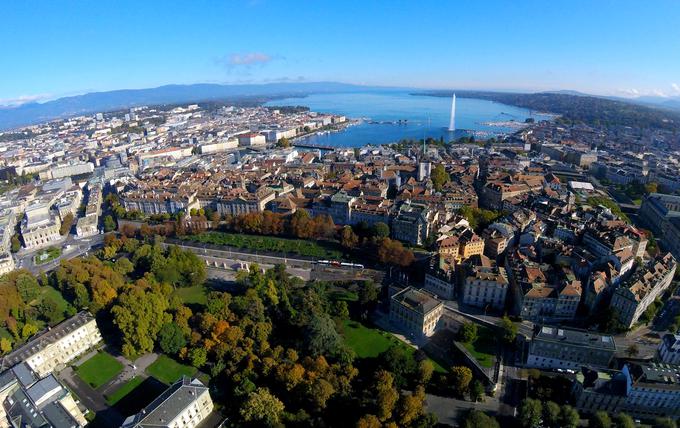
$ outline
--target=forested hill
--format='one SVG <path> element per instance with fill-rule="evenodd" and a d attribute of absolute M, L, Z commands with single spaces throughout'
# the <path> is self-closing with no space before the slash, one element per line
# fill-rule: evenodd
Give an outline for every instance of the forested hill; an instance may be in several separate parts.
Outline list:
<path fill-rule="evenodd" d="M 560 93 L 511 93 L 472 91 L 455 91 L 458 97 L 485 99 L 538 111 L 554 113 L 563 116 L 559 119 L 566 123 L 582 123 L 594 126 L 628 126 L 640 128 L 655 128 L 673 130 L 680 130 L 680 112 L 651 107 L 604 98 L 584 95 L 575 95 Z M 413 93 L 419 95 L 450 97 L 453 93 L 449 91 L 432 91 Z"/>

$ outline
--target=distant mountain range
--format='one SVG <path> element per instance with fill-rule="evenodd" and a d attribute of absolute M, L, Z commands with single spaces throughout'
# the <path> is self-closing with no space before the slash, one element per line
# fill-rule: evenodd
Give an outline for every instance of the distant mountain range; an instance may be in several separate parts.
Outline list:
<path fill-rule="evenodd" d="M 257 104 L 279 98 L 307 95 L 317 93 L 409 90 L 405 88 L 366 86 L 333 82 L 288 82 L 282 83 L 225 85 L 213 84 L 169 85 L 146 89 L 117 90 L 66 97 L 42 103 L 33 102 L 15 106 L 0 106 L 0 131 L 72 116 L 119 110 L 142 105 L 162 105 L 212 101 L 222 101 L 240 104 Z M 577 120 L 584 120 L 584 110 L 595 109 L 595 116 L 607 116 L 604 122 L 617 122 L 612 116 L 625 111 L 622 120 L 632 117 L 638 120 L 641 112 L 645 123 L 653 123 L 649 116 L 658 116 L 642 106 L 653 106 L 665 109 L 680 109 L 680 97 L 641 97 L 633 99 L 598 97 L 570 90 L 541 92 L 534 94 L 523 94 L 508 92 L 469 91 L 456 91 L 459 95 L 492 100 L 509 104 L 561 114 L 578 116 Z M 420 95 L 450 96 L 451 90 L 443 91 L 419 91 Z M 672 113 L 672 118 L 666 117 L 652 119 L 671 120 L 676 127 L 679 122 L 678 117 Z M 615 105 L 594 101 L 599 99 L 622 103 Z M 621 104 L 641 107 L 633 112 Z M 589 123 L 594 118 L 587 117 Z M 578 109 L 580 114 L 573 114 Z"/>
<path fill-rule="evenodd" d="M 66 97 L 42 103 L 33 102 L 11 107 L 0 107 L 0 130 L 14 128 L 72 116 L 123 109 L 143 105 L 159 105 L 221 100 L 236 101 L 265 101 L 276 98 L 307 95 L 312 93 L 364 91 L 376 88 L 332 82 L 306 82 L 304 83 L 282 83 L 227 85 L 213 84 L 169 85 L 146 89 L 117 90 Z"/>

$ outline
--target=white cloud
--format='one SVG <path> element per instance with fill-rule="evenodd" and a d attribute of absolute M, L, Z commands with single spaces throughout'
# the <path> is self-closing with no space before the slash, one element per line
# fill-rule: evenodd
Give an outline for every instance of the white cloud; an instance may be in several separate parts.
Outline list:
<path fill-rule="evenodd" d="M 34 95 L 21 95 L 17 97 L 11 98 L 0 98 L 0 106 L 16 107 L 28 103 L 33 102 L 37 102 L 46 100 L 50 98 L 50 94 L 36 94 Z"/>
<path fill-rule="evenodd" d="M 671 85 L 672 89 L 676 92 L 676 94 L 680 95 L 680 85 L 679 85 L 676 83 L 672 83 Z"/>

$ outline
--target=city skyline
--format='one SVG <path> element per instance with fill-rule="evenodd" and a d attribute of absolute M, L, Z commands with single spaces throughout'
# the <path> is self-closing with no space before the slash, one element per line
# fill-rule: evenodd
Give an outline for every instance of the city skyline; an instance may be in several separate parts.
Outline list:
<path fill-rule="evenodd" d="M 17 42 L 5 44 L 0 83 L 0 105 L 12 106 L 90 92 L 154 87 L 169 84 L 216 83 L 224 84 L 313 81 L 336 81 L 363 85 L 521 91 L 572 90 L 601 95 L 630 97 L 645 96 L 680 97 L 680 57 L 674 54 L 680 47 L 680 37 L 672 30 L 680 15 L 680 4 L 669 1 L 655 2 L 656 7 L 634 2 L 524 2 L 519 5 L 500 2 L 461 4 L 370 3 L 316 4 L 292 9 L 282 2 L 252 1 L 226 4 L 197 3 L 187 6 L 178 3 L 150 4 L 118 3 L 116 8 L 93 3 L 33 2 L 13 4 L 5 8 L 5 20 L 0 37 Z"/>

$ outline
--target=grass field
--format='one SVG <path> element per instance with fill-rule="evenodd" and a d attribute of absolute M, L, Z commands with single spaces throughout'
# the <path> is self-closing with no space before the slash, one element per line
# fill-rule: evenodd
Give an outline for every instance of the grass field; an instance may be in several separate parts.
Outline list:
<path fill-rule="evenodd" d="M 61 255 L 62 253 L 61 249 L 56 247 L 52 247 L 39 251 L 34 257 L 34 261 L 36 265 L 44 264 L 55 259 Z"/>
<path fill-rule="evenodd" d="M 316 241 L 281 238 L 277 237 L 249 235 L 211 231 L 195 235 L 186 236 L 182 239 L 193 241 L 218 245 L 223 245 L 240 248 L 263 251 L 267 251 L 290 254 L 295 254 L 326 259 L 340 259 L 342 256 L 342 252 L 331 247 L 335 246 L 331 243 L 326 243 L 322 244 Z"/>
<path fill-rule="evenodd" d="M 360 358 L 374 358 L 392 346 L 398 346 L 408 350 L 409 353 L 414 354 L 416 349 L 401 341 L 389 333 L 381 330 L 367 327 L 358 322 L 349 320 L 344 320 L 343 325 L 344 337 L 347 344 L 356 354 Z M 447 370 L 434 360 L 431 359 L 436 371 L 444 374 Z"/>
<path fill-rule="evenodd" d="M 121 363 L 108 353 L 100 352 L 76 368 L 76 372 L 80 378 L 91 386 L 96 389 L 105 384 L 119 374 L 123 369 L 123 364 Z"/>
<path fill-rule="evenodd" d="M 464 343 L 463 345 L 466 349 L 479 363 L 483 367 L 489 368 L 493 366 L 494 362 L 494 356 L 496 353 L 496 335 L 489 328 L 482 326 L 478 326 L 478 337 L 474 342 L 468 343 Z"/>
<path fill-rule="evenodd" d="M 184 287 L 178 288 L 172 293 L 181 299 L 184 304 L 193 304 L 206 305 L 208 300 L 207 297 L 207 291 L 204 283 L 196 286 L 190 287 Z"/>
<path fill-rule="evenodd" d="M 113 406 L 143 383 L 144 379 L 140 377 L 136 377 L 131 379 L 124 384 L 111 394 L 106 396 L 106 401 L 109 406 Z"/>
<path fill-rule="evenodd" d="M 197 369 L 191 366 L 184 365 L 164 355 L 160 355 L 157 360 L 146 369 L 147 374 L 166 384 L 171 384 L 175 382 L 183 376 L 192 376 L 196 373 Z"/>

